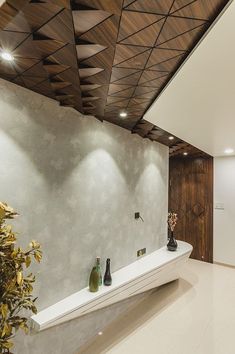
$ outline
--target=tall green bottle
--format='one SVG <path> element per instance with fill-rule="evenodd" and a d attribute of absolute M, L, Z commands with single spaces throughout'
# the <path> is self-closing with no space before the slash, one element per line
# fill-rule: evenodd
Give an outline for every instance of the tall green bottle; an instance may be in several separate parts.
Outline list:
<path fill-rule="evenodd" d="M 97 257 L 96 260 L 96 267 L 97 271 L 99 274 L 99 286 L 103 285 L 102 284 L 102 276 L 100 262 L 100 257 Z"/>
<path fill-rule="evenodd" d="M 97 270 L 97 268 L 98 267 L 94 266 L 90 274 L 89 283 L 89 288 L 90 292 L 97 292 L 99 289 L 99 274 Z"/>

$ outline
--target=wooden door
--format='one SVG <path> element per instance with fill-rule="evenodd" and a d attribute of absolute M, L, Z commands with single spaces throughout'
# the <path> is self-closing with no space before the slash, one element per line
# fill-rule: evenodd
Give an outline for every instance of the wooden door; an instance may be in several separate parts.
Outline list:
<path fill-rule="evenodd" d="M 193 246 L 192 258 L 209 262 L 213 262 L 213 157 L 203 158 L 188 158 L 170 157 L 169 176 L 169 211 L 175 211 L 178 215 L 178 222 L 174 233 L 176 238 L 191 243 Z"/>

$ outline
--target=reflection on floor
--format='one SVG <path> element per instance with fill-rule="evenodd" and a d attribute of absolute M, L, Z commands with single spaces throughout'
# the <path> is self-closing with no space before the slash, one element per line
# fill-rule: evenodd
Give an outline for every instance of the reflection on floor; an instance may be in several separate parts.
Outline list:
<path fill-rule="evenodd" d="M 235 354 L 235 348 L 234 342 L 235 330 L 235 269 L 214 265 L 193 260 L 189 260 L 182 271 L 182 279 L 166 285 L 154 291 L 137 306 L 121 317 L 104 330 L 103 335 L 97 336 L 92 342 L 78 354 L 199 354 Z"/>

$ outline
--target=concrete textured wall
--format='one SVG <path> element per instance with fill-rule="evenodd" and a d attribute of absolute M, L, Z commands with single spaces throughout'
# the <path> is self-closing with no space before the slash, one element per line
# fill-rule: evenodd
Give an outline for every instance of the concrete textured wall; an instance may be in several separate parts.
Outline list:
<path fill-rule="evenodd" d="M 139 137 L 123 129 L 108 123 L 102 123 L 91 117 L 84 117 L 70 108 L 60 107 L 57 102 L 7 82 L 0 80 L 0 157 L 1 171 L 0 175 L 1 195 L 0 199 L 7 202 L 22 214 L 13 225 L 19 233 L 20 244 L 26 245 L 31 239 L 37 239 L 42 245 L 44 252 L 42 265 L 32 267 L 38 276 L 34 294 L 39 297 L 37 302 L 39 310 L 48 306 L 86 286 L 91 268 L 96 256 L 101 256 L 103 268 L 106 257 L 111 257 L 113 271 L 130 263 L 136 259 L 136 250 L 145 246 L 148 253 L 162 246 L 166 241 L 167 196 L 168 180 L 168 148 L 164 146 Z M 43 332 L 33 336 L 17 335 L 16 354 L 75 354 L 83 343 L 133 303 L 135 298 Z M 144 222 L 134 220 L 135 211 L 141 212 Z"/>

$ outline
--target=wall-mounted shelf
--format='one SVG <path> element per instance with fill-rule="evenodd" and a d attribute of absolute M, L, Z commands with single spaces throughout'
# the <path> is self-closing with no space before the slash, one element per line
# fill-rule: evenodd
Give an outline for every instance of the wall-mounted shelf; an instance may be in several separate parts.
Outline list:
<path fill-rule="evenodd" d="M 178 249 L 174 252 L 170 252 L 164 247 L 144 257 L 117 271 L 112 274 L 113 283 L 110 287 L 102 286 L 98 292 L 94 293 L 89 292 L 88 287 L 77 292 L 55 304 L 45 309 L 32 317 L 33 328 L 38 331 L 43 330 L 70 320 L 115 303 L 132 296 L 143 292 L 179 278 L 179 274 L 180 268 L 189 257 L 192 251 L 192 246 L 189 244 L 178 240 Z"/>

